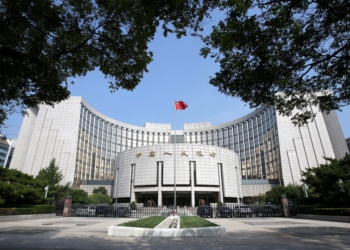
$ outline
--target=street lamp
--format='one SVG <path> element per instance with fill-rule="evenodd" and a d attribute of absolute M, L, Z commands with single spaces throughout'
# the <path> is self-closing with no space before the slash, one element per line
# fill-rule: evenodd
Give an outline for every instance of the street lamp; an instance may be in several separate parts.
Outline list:
<path fill-rule="evenodd" d="M 46 191 L 45 196 L 45 200 L 47 198 L 48 188 L 50 187 L 46 186 L 45 189 Z"/>

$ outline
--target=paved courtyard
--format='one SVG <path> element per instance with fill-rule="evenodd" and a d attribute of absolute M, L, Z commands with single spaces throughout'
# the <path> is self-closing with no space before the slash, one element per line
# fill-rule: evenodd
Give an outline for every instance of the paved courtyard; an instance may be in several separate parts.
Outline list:
<path fill-rule="evenodd" d="M 209 219 L 209 220 L 226 228 L 227 233 L 226 237 L 208 238 L 157 238 L 135 237 L 107 237 L 107 228 L 111 225 L 115 225 L 134 219 L 116 218 L 99 218 L 72 217 L 68 218 L 59 217 L 49 219 L 27 220 L 12 222 L 0 222 L 0 249 L 126 249 L 164 249 L 168 250 L 175 249 L 350 249 L 350 223 L 342 223 L 299 219 L 293 218 L 277 218 Z"/>

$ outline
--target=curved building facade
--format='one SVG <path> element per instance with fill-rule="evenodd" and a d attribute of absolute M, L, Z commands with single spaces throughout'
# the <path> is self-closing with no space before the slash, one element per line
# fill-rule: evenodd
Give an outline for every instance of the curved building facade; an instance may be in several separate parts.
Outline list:
<path fill-rule="evenodd" d="M 140 203 L 145 203 L 149 200 L 153 200 L 158 206 L 174 204 L 174 185 L 176 182 L 177 204 L 194 206 L 198 204 L 199 199 L 204 199 L 207 203 L 213 203 L 218 200 L 236 202 L 243 198 L 239 158 L 237 154 L 229 150 L 222 148 L 213 146 L 181 143 L 181 144 L 154 145 L 138 147 L 127 150 L 120 153 L 117 158 L 113 195 L 120 201 L 136 201 Z"/>
<path fill-rule="evenodd" d="M 92 107 L 80 97 L 73 97 L 54 106 L 54 108 L 44 105 L 27 110 L 29 115 L 24 118 L 14 154 L 10 167 L 18 169 L 29 174 L 36 175 L 41 168 L 47 167 L 50 160 L 55 157 L 65 177 L 62 183 L 71 182 L 75 187 L 84 189 L 91 193 L 94 186 L 106 186 L 114 198 L 126 200 L 142 198 L 142 192 L 135 187 L 135 193 L 129 192 L 129 197 L 121 193 L 124 187 L 121 186 L 117 172 L 122 170 L 121 162 L 129 164 L 129 168 L 136 163 L 135 154 L 139 150 L 156 151 L 157 155 L 173 146 L 176 138 L 176 144 L 191 147 L 194 153 L 194 147 L 210 147 L 214 150 L 223 150 L 237 156 L 239 173 L 235 172 L 234 163 L 231 167 L 234 174 L 239 177 L 242 193 L 238 194 L 239 186 L 234 196 L 222 196 L 228 200 L 254 196 L 267 191 L 277 184 L 286 185 L 290 183 L 300 184 L 301 173 L 305 168 L 316 166 L 325 162 L 322 156 L 342 158 L 348 150 L 335 111 L 328 114 L 319 113 L 316 108 L 310 108 L 317 115 L 315 121 L 301 127 L 297 127 L 292 124 L 289 117 L 285 117 L 278 115 L 273 107 L 262 107 L 239 119 L 223 124 L 212 126 L 209 122 L 190 124 L 184 124 L 183 130 L 172 131 L 170 124 L 146 123 L 143 127 L 130 125 L 113 119 L 102 114 Z M 175 155 L 175 160 L 182 161 L 181 155 Z M 217 191 L 215 200 L 221 199 Z M 153 168 L 159 165 L 153 162 Z M 159 194 L 155 197 L 159 202 Z M 152 173 L 159 176 L 159 172 Z M 191 163 L 186 163 L 187 168 Z M 156 162 L 162 161 L 157 158 Z"/>

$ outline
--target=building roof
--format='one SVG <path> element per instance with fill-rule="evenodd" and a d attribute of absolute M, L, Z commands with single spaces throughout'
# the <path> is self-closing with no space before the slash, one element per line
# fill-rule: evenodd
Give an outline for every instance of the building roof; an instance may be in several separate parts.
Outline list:
<path fill-rule="evenodd" d="M 0 137 L 0 145 L 5 146 L 8 148 L 10 146 L 6 139 L 4 137 Z"/>

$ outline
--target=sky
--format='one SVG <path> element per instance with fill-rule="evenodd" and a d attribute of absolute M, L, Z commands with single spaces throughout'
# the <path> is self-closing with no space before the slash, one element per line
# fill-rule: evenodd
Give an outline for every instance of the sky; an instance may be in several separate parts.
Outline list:
<path fill-rule="evenodd" d="M 75 83 L 69 87 L 72 96 L 81 96 L 95 109 L 106 116 L 124 123 L 139 126 L 143 126 L 146 122 L 171 124 L 172 129 L 182 130 L 185 123 L 209 122 L 213 125 L 217 125 L 235 120 L 254 111 L 249 106 L 240 100 L 220 93 L 217 88 L 209 84 L 210 76 L 214 76 L 219 69 L 219 64 L 209 57 L 205 59 L 199 55 L 199 51 L 204 45 L 199 38 L 189 36 L 178 39 L 170 33 L 167 38 L 163 37 L 162 32 L 157 32 L 154 40 L 150 43 L 149 48 L 154 54 L 153 60 L 148 67 L 149 72 L 145 74 L 139 85 L 132 91 L 119 90 L 114 93 L 110 93 L 108 81 L 98 70 L 89 73 L 83 77 L 72 79 Z M 8 138 L 17 138 L 19 133 L 23 118 L 20 114 L 13 114 L 4 124 L 8 127 L 2 128 L 2 133 Z M 345 138 L 350 137 L 350 106 L 343 107 L 343 112 L 337 112 L 338 116 Z M 176 125 L 174 121 L 174 101 L 185 101 L 189 107 L 185 110 L 176 112 Z M 206 25 L 213 26 L 215 20 Z"/>

